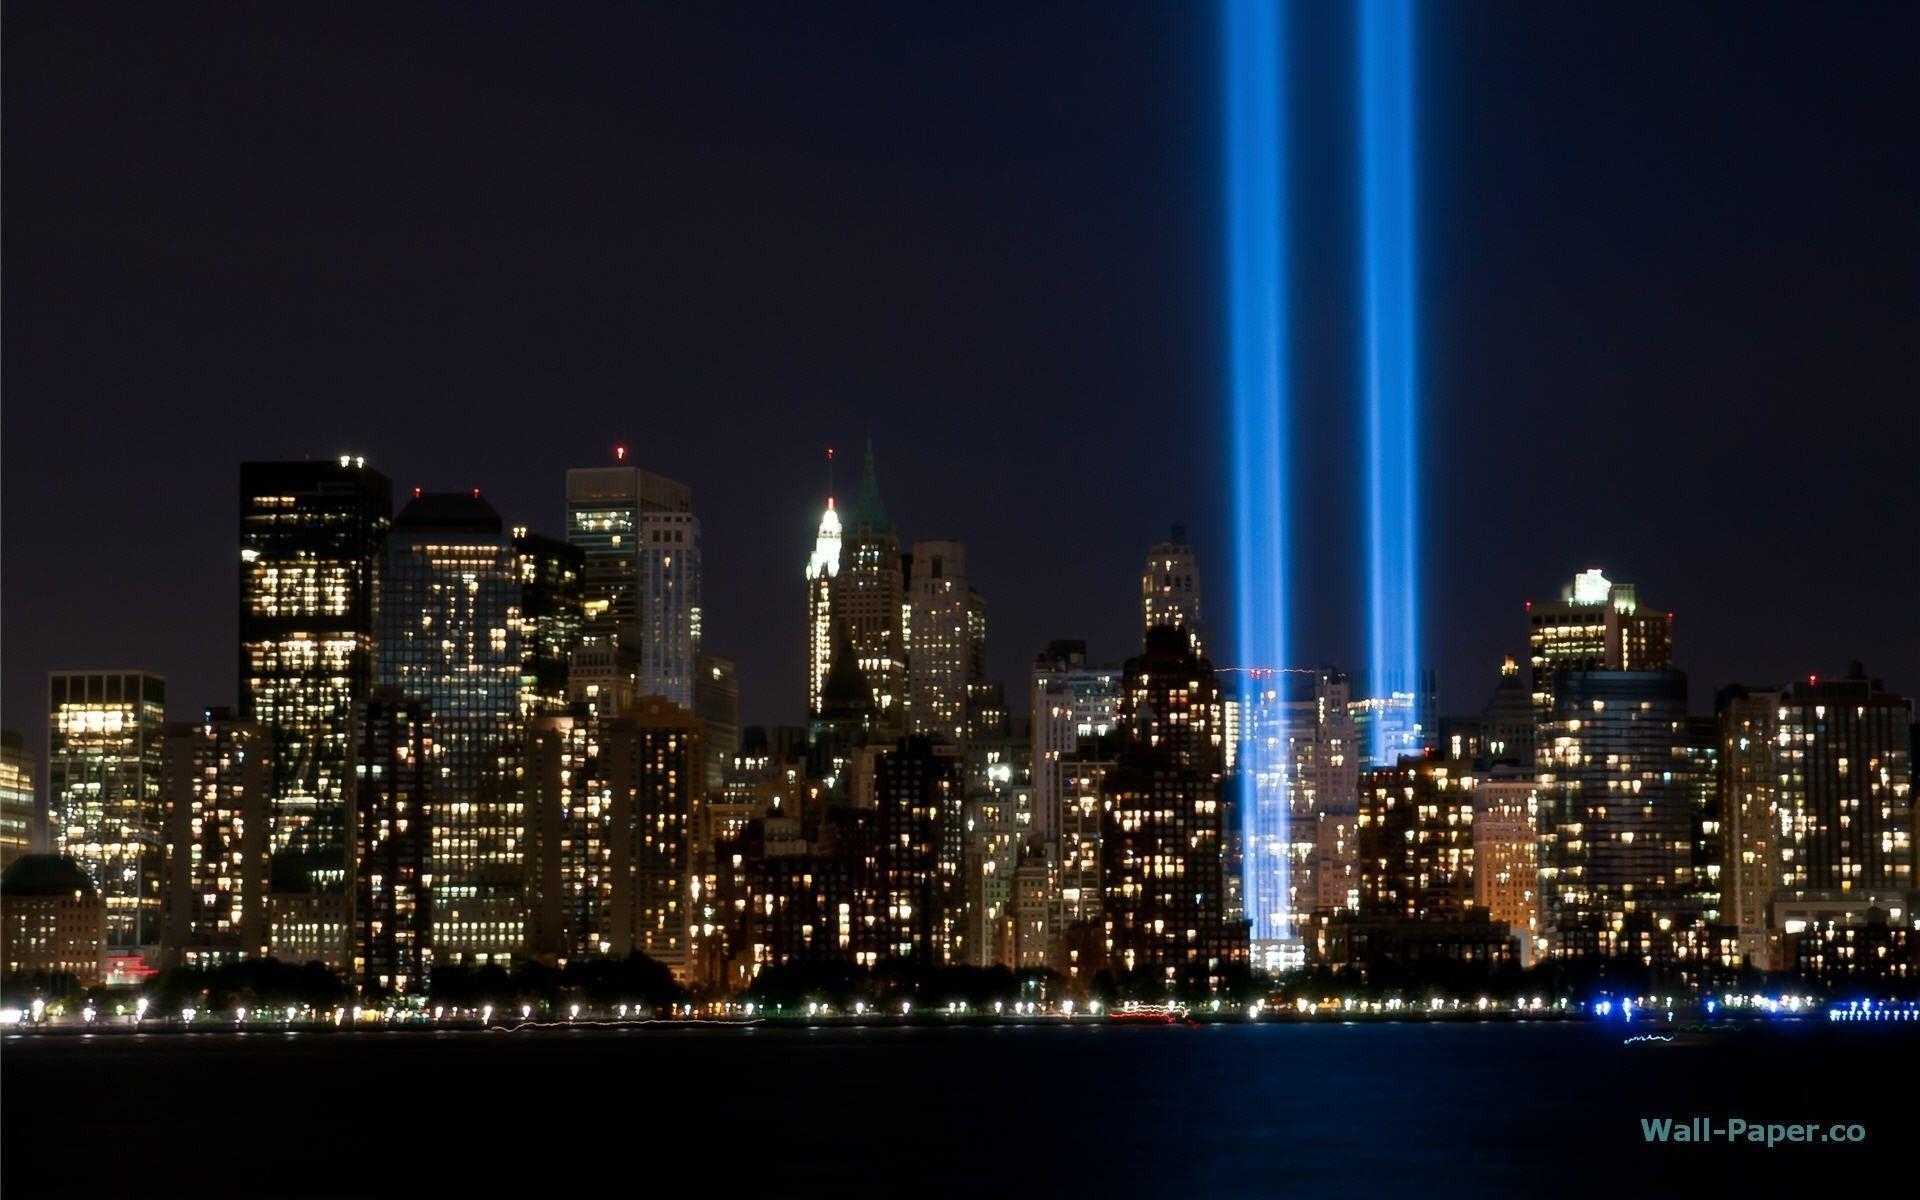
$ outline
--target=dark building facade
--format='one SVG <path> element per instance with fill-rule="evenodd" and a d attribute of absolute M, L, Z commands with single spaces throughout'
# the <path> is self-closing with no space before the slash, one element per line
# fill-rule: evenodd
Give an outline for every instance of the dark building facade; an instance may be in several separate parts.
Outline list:
<path fill-rule="evenodd" d="M 303 886 L 345 887 L 344 853 L 350 836 L 347 769 L 353 706 L 366 695 L 374 676 L 376 648 L 375 614 L 382 544 L 392 516 L 391 481 L 357 457 L 333 460 L 242 463 L 240 471 L 238 696 L 240 718 L 263 725 L 276 748 L 272 785 L 273 849 L 289 858 L 282 876 L 298 876 Z"/>
<path fill-rule="evenodd" d="M 1116 971 L 1161 971 L 1168 980 L 1217 979 L 1223 968 L 1247 961 L 1248 937 L 1244 924 L 1228 922 L 1222 783 L 1226 731 L 1222 695 L 1210 662 L 1198 656 L 1185 629 L 1157 625 L 1147 632 L 1143 653 L 1125 665 L 1118 722 L 1123 744 L 1117 762 L 1103 781 L 1100 847 L 1103 921 L 1108 963 Z"/>
<path fill-rule="evenodd" d="M 376 692 L 356 707 L 351 762 L 355 819 L 352 974 L 363 987 L 375 992 L 415 992 L 426 986 L 433 964 L 433 895 L 430 860 L 434 810 L 434 785 L 438 762 L 427 705 L 390 688 Z"/>

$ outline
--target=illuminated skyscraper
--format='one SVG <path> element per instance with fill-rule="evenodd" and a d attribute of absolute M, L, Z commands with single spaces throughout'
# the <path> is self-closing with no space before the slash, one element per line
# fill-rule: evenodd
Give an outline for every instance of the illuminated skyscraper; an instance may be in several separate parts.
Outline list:
<path fill-rule="evenodd" d="M 1620 954 L 1663 959 L 1676 952 L 1700 915 L 1690 899 L 1695 794 L 1688 751 L 1687 687 L 1685 674 L 1671 671 L 1561 671 L 1550 684 L 1555 706 L 1540 739 L 1540 784 L 1549 809 L 1541 831 L 1547 847 L 1541 877 L 1557 954 Z"/>
<path fill-rule="evenodd" d="M 969 585 L 964 544 L 950 541 L 928 541 L 914 543 L 910 586 L 911 634 L 907 649 L 908 673 L 907 712 L 910 733 L 938 735 L 960 744 L 965 739 L 967 684 L 981 677 L 984 667 L 985 618 L 984 601 Z"/>
<path fill-rule="evenodd" d="M 0 872 L 23 854 L 31 852 L 37 835 L 35 775 L 33 756 L 26 750 L 22 736 L 13 730 L 0 731 Z"/>
<path fill-rule="evenodd" d="M 1756 966 L 1779 965 L 1778 954 L 1793 949 L 1781 939 L 1801 931 L 1776 926 L 1780 911 L 1821 912 L 1872 895 L 1898 895 L 1914 888 L 1913 705 L 1909 698 L 1888 692 L 1856 662 L 1844 679 L 1812 679 L 1778 690 L 1723 689 L 1719 697 L 1718 766 L 1722 804 L 1724 920 L 1737 931 L 1739 953 Z"/>
<path fill-rule="evenodd" d="M 1187 543 L 1185 526 L 1174 524 L 1168 540 L 1157 544 L 1150 549 L 1142 575 L 1141 587 L 1143 631 L 1162 625 L 1178 627 L 1187 632 L 1196 652 L 1201 654 L 1201 597 L 1199 575 L 1193 548 Z"/>
<path fill-rule="evenodd" d="M 366 694 L 373 678 L 376 643 L 375 614 L 381 546 L 392 515 L 391 482 L 360 459 L 343 457 L 332 461 L 243 462 L 240 475 L 239 717 L 263 725 L 275 746 L 271 836 L 275 852 L 286 855 L 281 874 L 310 886 L 340 889 L 345 883 L 344 858 L 349 835 L 346 768 L 353 705 Z"/>
<path fill-rule="evenodd" d="M 107 945 L 117 948 L 157 947 L 161 936 L 164 803 L 161 794 L 162 745 L 165 721 L 165 682 L 159 675 L 137 671 L 52 672 L 49 679 L 48 782 L 50 838 L 57 852 L 77 860 L 93 882 L 107 911 Z"/>
<path fill-rule="evenodd" d="M 1034 662 L 1031 674 L 1031 754 L 1034 795 L 1033 834 L 1057 853 L 1063 810 L 1070 792 L 1065 783 L 1082 740 L 1110 735 L 1116 723 L 1121 677 L 1117 669 L 1088 667 L 1084 641 L 1054 641 Z"/>
<path fill-rule="evenodd" d="M 431 714 L 425 701 L 409 699 L 397 691 L 383 689 L 356 706 L 352 796 L 355 809 L 355 903 L 353 908 L 351 976 L 373 993 L 418 991 L 423 987 L 433 967 L 434 889 L 431 854 L 435 818 L 434 791 L 439 762 L 429 731 Z"/>
<path fill-rule="evenodd" d="M 209 710 L 202 721 L 169 723 L 164 734 L 162 791 L 166 810 L 163 947 L 168 965 L 204 966 L 265 955 L 268 949 L 269 793 L 273 771 L 271 737 L 261 724 L 238 719 L 230 709 Z"/>
<path fill-rule="evenodd" d="M 831 586 L 833 621 L 844 626 L 861 673 L 872 695 L 877 726 L 888 731 L 902 731 L 906 728 L 907 668 L 903 626 L 907 605 L 899 539 L 879 493 L 871 441 L 866 447 L 861 488 L 844 513 L 840 566 Z"/>
<path fill-rule="evenodd" d="M 523 716 L 563 710 L 569 703 L 569 672 L 572 655 L 581 643 L 584 617 L 583 582 L 584 556 L 579 548 L 515 527 L 512 539 L 519 590 L 513 613 L 524 658 L 520 691 Z"/>
<path fill-rule="evenodd" d="M 1549 719 L 1553 709 L 1552 682 L 1556 671 L 1666 671 L 1672 666 L 1672 613 L 1643 610 L 1638 603 L 1636 585 L 1611 583 L 1597 567 L 1578 574 L 1563 590 L 1560 601 L 1549 603 L 1528 603 L 1531 690 L 1537 721 Z"/>
<path fill-rule="evenodd" d="M 808 666 L 808 708 L 810 714 L 820 711 L 822 688 L 832 661 L 833 595 L 842 557 L 842 534 L 839 516 L 835 510 L 833 498 L 830 494 L 818 528 L 815 546 L 805 568 L 807 594 Z"/>
<path fill-rule="evenodd" d="M 417 495 L 396 517 L 389 536 L 380 606 L 379 684 L 427 705 L 430 738 L 437 754 L 431 870 L 434 877 L 433 941 L 437 962 L 456 964 L 502 960 L 518 953 L 525 938 L 521 899 L 524 819 L 516 775 L 523 717 L 522 679 L 525 668 L 519 555 L 497 512 L 476 492 Z"/>
<path fill-rule="evenodd" d="M 954 749 L 921 737 L 908 737 L 878 756 L 874 784 L 876 844 L 871 879 L 880 920 L 879 957 L 932 965 L 962 962 L 966 953 L 963 868 L 965 849 L 964 811 L 959 757 Z"/>
<path fill-rule="evenodd" d="M 690 710 L 701 639 L 701 525 L 692 510 L 690 487 L 637 468 L 622 466 L 569 469 L 567 476 L 568 542 L 582 550 L 587 635 L 614 638 L 625 656 L 634 662 L 640 695 L 661 695 Z M 624 463 L 625 447 L 615 453 Z"/>
<path fill-rule="evenodd" d="M 1735 930 L 1740 956 L 1751 965 L 1764 968 L 1769 960 L 1767 910 L 1779 877 L 1780 837 L 1776 823 L 1781 792 L 1781 693 L 1731 686 L 1721 689 L 1716 701 L 1720 743 L 1719 761 L 1724 847 L 1723 922 Z"/>
<path fill-rule="evenodd" d="M 1247 927 L 1229 923 L 1221 786 L 1226 740 L 1222 695 L 1211 664 L 1196 654 L 1186 630 L 1162 625 L 1148 629 L 1142 654 L 1126 663 L 1119 720 L 1123 747 L 1117 763 L 1104 780 L 1101 840 L 1102 914 L 1108 960 L 1116 970 L 1163 972 L 1167 981 L 1198 985 L 1217 980 L 1225 967 L 1247 961 Z"/>
<path fill-rule="evenodd" d="M 1474 899 L 1492 921 L 1507 925 L 1516 940 L 1521 966 L 1531 965 L 1540 947 L 1539 836 L 1540 796 L 1538 784 L 1529 776 L 1512 769 L 1496 769 L 1492 774 L 1480 776 L 1473 795 Z"/>
<path fill-rule="evenodd" d="M 1360 776 L 1358 817 L 1359 861 L 1359 911 L 1363 917 L 1426 921 L 1459 920 L 1477 905 L 1474 874 L 1475 778 L 1467 765 L 1431 757 L 1405 759 L 1392 768 L 1375 768 Z"/>

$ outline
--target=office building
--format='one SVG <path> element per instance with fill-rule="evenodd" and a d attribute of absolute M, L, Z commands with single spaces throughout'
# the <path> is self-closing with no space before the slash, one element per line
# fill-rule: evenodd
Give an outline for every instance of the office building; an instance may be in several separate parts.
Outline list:
<path fill-rule="evenodd" d="M 1247 961 L 1247 928 L 1229 922 L 1221 789 L 1226 741 L 1222 695 L 1211 664 L 1194 652 L 1192 639 L 1181 626 L 1156 625 L 1147 631 L 1143 653 L 1125 664 L 1119 722 L 1123 748 L 1103 784 L 1104 813 L 1101 831 L 1102 913 L 1107 960 L 1115 971 L 1150 971 L 1170 984 L 1217 985 L 1227 967 Z"/>
<path fill-rule="evenodd" d="M 567 474 L 568 542 L 582 550 L 587 635 L 612 638 L 621 653 L 633 663 L 640 695 L 659 695 L 691 710 L 701 635 L 701 546 L 699 521 L 693 512 L 690 487 L 625 464 L 625 447 L 615 452 L 622 465 L 571 469 Z"/>
<path fill-rule="evenodd" d="M 1513 933 L 1521 966 L 1530 966 L 1542 949 L 1540 915 L 1538 822 L 1540 815 L 1539 786 L 1529 775 L 1499 770 L 1479 778 L 1473 792 L 1472 840 L 1474 855 L 1474 901 L 1492 921 L 1506 925 Z"/>
<path fill-rule="evenodd" d="M 32 851 L 41 837 L 36 811 L 36 784 L 34 760 L 19 732 L 0 730 L 0 872 L 15 860 Z"/>
<path fill-rule="evenodd" d="M 268 919 L 270 790 L 274 773 L 271 735 L 263 724 L 240 719 L 231 709 L 214 709 L 197 722 L 176 722 L 166 726 L 162 756 L 162 792 L 165 814 L 163 959 L 167 966 L 202 967 L 267 955 L 270 940 Z"/>
<path fill-rule="evenodd" d="M 1751 966 L 1764 968 L 1769 960 L 1768 915 L 1770 902 L 1778 883 L 1781 853 L 1775 815 L 1780 812 L 1780 738 L 1781 694 L 1771 690 L 1752 690 L 1735 685 L 1721 689 L 1716 698 L 1724 845 L 1724 881 L 1723 922 L 1735 932 L 1738 956 Z"/>
<path fill-rule="evenodd" d="M 874 864 L 871 879 L 880 935 L 876 949 L 879 957 L 932 966 L 965 961 L 964 884 L 965 829 L 960 762 L 955 749 L 923 737 L 907 737 L 877 756 L 874 773 Z"/>
<path fill-rule="evenodd" d="M 501 961 L 520 953 L 525 934 L 522 896 L 524 815 L 517 777 L 523 718 L 522 680 L 526 657 L 522 642 L 520 558 L 497 513 L 476 491 L 417 495 L 395 518 L 388 541 L 380 606 L 379 684 L 425 704 L 436 764 L 431 862 L 435 961 L 455 965 Z"/>
<path fill-rule="evenodd" d="M 518 594 L 510 619 L 518 626 L 518 640 L 523 655 L 520 700 L 523 717 L 564 710 L 570 704 L 569 676 L 573 653 L 580 647 L 584 628 L 584 555 L 579 548 L 517 526 L 512 532 L 514 564 L 519 583 Z"/>
<path fill-rule="evenodd" d="M 1685 941 L 1701 915 L 1689 900 L 1696 798 L 1688 752 L 1687 683 L 1681 672 L 1560 670 L 1551 681 L 1554 712 L 1540 734 L 1540 785 L 1550 810 L 1541 832 L 1546 846 L 1541 878 L 1556 954 L 1626 955 L 1662 960 L 1685 951 Z"/>
<path fill-rule="evenodd" d="M 985 641 L 985 602 L 969 585 L 964 544 L 950 541 L 915 542 L 911 561 L 907 712 L 910 733 L 944 737 L 959 745 L 966 739 L 967 685 L 984 675 Z"/>
<path fill-rule="evenodd" d="M 158 946 L 161 932 L 164 805 L 161 798 L 161 760 L 165 718 L 165 682 L 160 676 L 140 671 L 59 671 L 50 675 L 47 770 L 50 840 L 59 853 L 74 858 L 87 873 L 105 908 L 108 946 L 129 949 Z"/>
<path fill-rule="evenodd" d="M 240 467 L 238 717 L 262 725 L 275 748 L 271 797 L 273 850 L 284 857 L 281 876 L 309 887 L 344 888 L 349 821 L 346 794 L 352 708 L 372 684 L 376 650 L 375 614 L 382 543 L 392 516 L 392 483 L 360 457 L 331 460 L 247 462 Z"/>
<path fill-rule="evenodd" d="M 1030 729 L 1034 835 L 1055 854 L 1065 855 L 1060 846 L 1064 809 L 1070 792 L 1066 785 L 1082 741 L 1105 737 L 1113 731 L 1117 717 L 1121 676 L 1119 670 L 1088 666 L 1084 641 L 1054 641 L 1035 659 L 1030 675 Z"/>
<path fill-rule="evenodd" d="M 1563 590 L 1559 601 L 1527 603 L 1531 694 L 1537 723 L 1550 719 L 1554 708 L 1552 682 L 1558 671 L 1666 671 L 1673 661 L 1672 613 L 1643 608 L 1638 602 L 1636 585 L 1610 582 L 1600 568 L 1592 568 L 1577 575 Z"/>
<path fill-rule="evenodd" d="M 1359 912 L 1362 917 L 1423 921 L 1459 921 L 1478 906 L 1475 885 L 1475 780 L 1469 767 L 1434 756 L 1403 759 L 1396 767 L 1368 769 L 1360 778 L 1358 820 Z"/>
<path fill-rule="evenodd" d="M 1141 598 L 1143 632 L 1158 626 L 1172 626 L 1185 631 L 1196 654 L 1202 653 L 1201 599 L 1199 575 L 1193 549 L 1187 542 L 1185 526 L 1174 525 L 1167 540 L 1152 546 L 1142 573 Z"/>
<path fill-rule="evenodd" d="M 372 994 L 417 992 L 425 987 L 432 969 L 434 924 L 433 834 L 436 817 L 434 797 L 440 762 L 430 731 L 432 722 L 427 701 L 408 698 L 397 689 L 383 689 L 356 706 L 352 766 L 355 842 L 354 903 L 352 913 L 351 975 Z M 317 926 L 326 925 L 318 913 L 309 913 L 307 918 Z M 315 941 L 326 936 L 324 928 L 314 929 Z"/>
<path fill-rule="evenodd" d="M 700 718 L 703 730 L 703 745 L 706 758 L 704 775 L 709 787 L 717 787 L 723 782 L 740 745 L 739 684 L 734 659 L 705 653 L 699 656 L 698 678 L 695 693 L 695 715 Z"/>

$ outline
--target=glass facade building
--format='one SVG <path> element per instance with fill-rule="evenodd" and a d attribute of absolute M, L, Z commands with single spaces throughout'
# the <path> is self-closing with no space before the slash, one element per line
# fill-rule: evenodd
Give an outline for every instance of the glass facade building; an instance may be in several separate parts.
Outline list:
<path fill-rule="evenodd" d="M 519 552 L 503 530 L 500 516 L 477 492 L 419 495 L 397 514 L 388 541 L 380 606 L 379 685 L 425 703 L 436 762 L 431 868 L 434 879 L 434 944 L 437 961 L 455 963 L 498 961 L 521 953 L 526 928 L 522 907 L 524 818 L 517 777 L 523 715 L 522 679 L 526 664 Z"/>
<path fill-rule="evenodd" d="M 392 516 L 391 481 L 356 457 L 326 461 L 248 462 L 240 466 L 239 717 L 263 725 L 275 746 L 272 792 L 273 847 L 284 860 L 283 876 L 301 887 L 343 888 L 349 827 L 347 764 L 354 704 L 365 696 L 372 681 L 376 647 L 375 613 L 382 544 Z"/>
<path fill-rule="evenodd" d="M 165 725 L 165 682 L 160 676 L 140 671 L 55 672 L 49 677 L 48 770 L 49 822 L 56 851 L 77 860 L 90 878 L 106 909 L 108 946 L 125 948 L 158 946 L 161 934 L 164 807 L 161 792 L 162 747 Z"/>

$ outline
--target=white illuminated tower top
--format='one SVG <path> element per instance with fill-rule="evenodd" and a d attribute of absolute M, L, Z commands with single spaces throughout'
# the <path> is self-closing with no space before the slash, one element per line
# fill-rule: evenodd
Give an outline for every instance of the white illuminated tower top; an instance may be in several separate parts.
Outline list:
<path fill-rule="evenodd" d="M 842 529 L 839 517 L 835 509 L 833 497 L 829 495 L 818 529 L 815 546 L 806 567 L 806 579 L 814 580 L 836 576 L 839 569 L 842 541 Z"/>
<path fill-rule="evenodd" d="M 805 568 L 808 599 L 808 696 L 810 713 L 820 711 L 824 683 L 832 661 L 833 581 L 838 576 L 843 542 L 842 527 L 832 494 L 831 472 L 832 452 L 828 450 L 829 480 L 827 501 L 818 529 L 814 548 Z"/>

